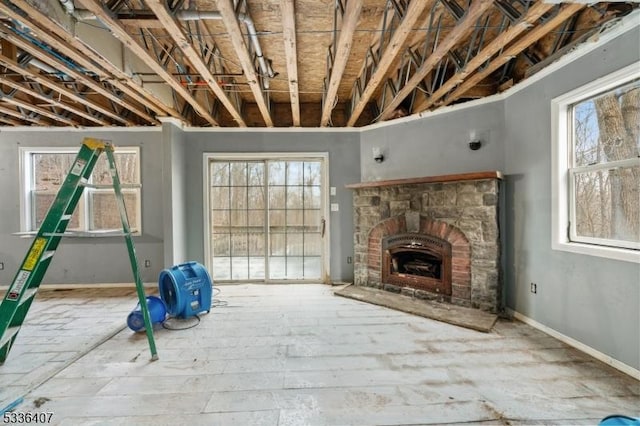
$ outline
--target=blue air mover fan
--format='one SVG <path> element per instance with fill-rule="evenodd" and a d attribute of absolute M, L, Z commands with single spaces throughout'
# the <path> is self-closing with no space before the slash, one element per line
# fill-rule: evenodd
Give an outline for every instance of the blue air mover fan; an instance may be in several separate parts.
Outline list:
<path fill-rule="evenodd" d="M 176 265 L 168 269 L 161 271 L 159 278 L 159 289 L 160 295 L 166 306 L 167 312 L 170 316 L 182 318 L 191 317 L 203 312 L 209 312 L 211 308 L 212 296 L 212 282 L 208 272 L 203 266 L 197 262 L 193 261 L 182 264 Z"/>
<path fill-rule="evenodd" d="M 166 309 L 164 303 L 160 298 L 153 296 L 146 296 L 146 300 L 149 313 L 152 324 L 161 323 L 165 320 L 166 314 Z M 145 330 L 144 317 L 139 302 L 135 309 L 127 316 L 127 324 L 130 329 L 136 332 Z"/>

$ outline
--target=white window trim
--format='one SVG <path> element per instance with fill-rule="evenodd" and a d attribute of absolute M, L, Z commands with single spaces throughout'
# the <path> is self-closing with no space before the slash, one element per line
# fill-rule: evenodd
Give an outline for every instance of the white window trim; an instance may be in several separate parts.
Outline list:
<path fill-rule="evenodd" d="M 62 153 L 77 154 L 78 150 L 71 147 L 19 147 L 19 154 L 20 215 L 20 235 L 35 235 L 38 231 L 32 229 L 33 225 L 31 221 L 33 220 L 31 192 L 30 190 L 33 177 L 32 173 L 33 169 L 31 162 L 31 155 L 37 153 Z M 107 237 L 115 235 L 122 230 L 92 230 L 86 229 L 82 231 L 70 233 L 69 237 Z M 139 218 L 139 226 L 132 229 L 131 236 L 142 236 L 142 192 L 140 189 L 140 195 L 137 200 L 135 208 L 137 217 Z M 80 202 L 76 208 L 84 211 L 80 220 L 84 227 L 88 227 L 84 219 L 90 213 L 89 198 L 90 194 L 84 193 L 81 205 Z M 140 147 L 136 146 L 122 146 L 117 149 L 126 152 L 135 152 L 138 160 L 137 177 L 138 182 L 141 182 L 141 166 Z M 121 184 L 121 190 L 123 194 L 131 191 L 126 184 Z M 93 191 L 102 192 L 110 191 L 107 189 L 96 189 Z"/>
<path fill-rule="evenodd" d="M 568 232 L 570 199 L 572 195 L 569 188 L 570 143 L 571 131 L 569 124 L 570 105 L 580 100 L 591 97 L 612 89 L 640 77 L 640 61 L 555 98 L 551 102 L 551 136 L 552 186 L 551 190 L 552 198 L 552 249 L 631 262 L 640 263 L 640 251 L 632 249 L 602 246 L 592 244 L 573 242 L 569 240 Z"/>
<path fill-rule="evenodd" d="M 205 152 L 203 155 L 203 207 L 205 268 L 212 270 L 211 257 L 212 250 L 210 238 L 212 231 L 209 211 L 210 201 L 210 193 L 209 189 L 211 180 L 209 162 L 219 160 L 239 160 L 244 161 L 257 160 L 261 161 L 266 160 L 289 160 L 322 159 L 323 165 L 323 175 L 322 186 L 327 189 L 324 195 L 322 213 L 325 220 L 325 242 L 323 245 L 323 256 L 324 262 L 322 266 L 321 277 L 324 277 L 325 281 L 330 280 L 330 265 L 331 261 L 330 256 L 331 236 L 330 232 L 331 226 L 329 207 L 330 206 L 329 183 L 329 156 L 328 152 L 289 152 L 243 153 L 215 153 Z M 265 280 L 265 282 L 277 282 L 281 280 Z"/>

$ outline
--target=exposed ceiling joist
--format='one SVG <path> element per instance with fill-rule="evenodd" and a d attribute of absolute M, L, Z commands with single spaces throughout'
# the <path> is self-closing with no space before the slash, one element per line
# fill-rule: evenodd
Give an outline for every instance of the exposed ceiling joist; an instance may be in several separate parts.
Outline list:
<path fill-rule="evenodd" d="M 395 31 L 391 40 L 387 46 L 373 74 L 366 85 L 365 89 L 354 108 L 347 123 L 348 126 L 354 126 L 363 111 L 365 107 L 372 97 L 380 84 L 385 78 L 398 55 L 402 50 L 408 37 L 412 34 L 414 26 L 425 9 L 429 8 L 433 5 L 433 0 L 424 0 L 420 1 L 412 1 L 409 6 L 401 23 Z"/>
<path fill-rule="evenodd" d="M 0 116 L 0 122 L 11 126 L 23 126 L 24 124 L 25 123 L 5 116 Z"/>
<path fill-rule="evenodd" d="M 638 19 L 640 4 L 634 0 L 597 2 L 580 7 L 543 0 L 494 0 L 493 7 L 490 0 L 0 0 L 0 52 L 0 81 L 6 101 L 0 102 L 7 114 L 0 113 L 0 126 L 160 126 L 159 117 L 173 116 L 192 126 L 361 126 L 498 93 L 521 82 L 558 59 L 601 34 Z"/>
<path fill-rule="evenodd" d="M 17 49 L 15 45 L 4 39 L 0 39 L 0 47 L 2 50 L 2 55 L 11 59 L 17 59 Z M 0 7 L 3 7 L 2 3 L 0 3 Z"/>
<path fill-rule="evenodd" d="M 48 64 L 52 64 L 59 70 L 68 76 L 88 87 L 113 102 L 126 109 L 151 122 L 156 122 L 150 115 L 138 108 L 124 101 L 118 96 L 106 89 L 100 84 L 83 74 L 71 68 L 49 53 L 39 49 L 32 44 L 13 34 L 9 28 L 0 28 L 0 36 L 9 40 L 25 52 L 29 53 L 34 57 Z M 117 114 L 118 121 L 124 120 L 125 124 L 130 125 L 135 125 L 136 123 L 129 119 L 124 119 Z"/>
<path fill-rule="evenodd" d="M 267 127 L 273 127 L 274 125 L 259 79 L 254 67 L 253 62 L 249 55 L 237 17 L 231 0 L 217 0 L 218 9 L 223 19 L 226 28 L 248 82 L 264 121 Z"/>
<path fill-rule="evenodd" d="M 467 76 L 476 70 L 517 37 L 532 27 L 533 24 L 543 15 L 557 5 L 541 2 L 535 4 L 529 8 L 525 15 L 505 31 L 501 33 L 495 38 L 478 53 L 459 71 L 450 78 L 435 92 L 420 104 L 414 107 L 414 112 L 420 112 L 428 108 L 444 96 L 457 85 L 463 82 Z"/>
<path fill-rule="evenodd" d="M 286 59 L 287 71 L 293 124 L 295 127 L 299 127 L 301 123 L 300 114 L 299 91 L 298 84 L 298 77 L 296 35 L 295 11 L 294 0 L 281 0 L 280 4 L 281 8 L 283 31 L 283 36 Z"/>
<path fill-rule="evenodd" d="M 408 44 L 408 48 L 413 48 L 424 39 L 426 32 L 429 27 L 431 22 L 437 20 L 437 16 L 439 16 L 438 11 L 441 7 L 439 3 L 435 2 L 430 9 L 429 13 L 426 14 L 424 18 L 417 27 L 419 31 L 415 31 Z"/>
<path fill-rule="evenodd" d="M 82 96 L 60 84 L 38 74 L 32 72 L 24 68 L 16 62 L 0 55 L 0 65 L 10 69 L 15 72 L 52 90 L 60 94 L 81 105 L 85 105 L 98 112 L 116 121 L 126 123 L 126 121 L 108 109 Z"/>
<path fill-rule="evenodd" d="M 460 41 L 470 34 L 476 21 L 492 6 L 494 0 L 474 0 L 464 16 L 414 74 L 385 107 L 379 117 L 380 120 L 385 120 L 391 116 L 401 103 L 424 79 L 450 50 Z"/>
<path fill-rule="evenodd" d="M 54 113 L 43 108 L 37 106 L 25 101 L 12 97 L 1 96 L 0 101 L 36 113 L 40 115 L 48 118 L 55 122 L 57 122 L 62 125 L 73 126 L 75 127 L 79 125 L 77 121 Z"/>
<path fill-rule="evenodd" d="M 499 56 L 489 63 L 487 67 L 471 76 L 448 96 L 447 96 L 442 104 L 447 105 L 461 97 L 467 91 L 517 55 L 532 44 L 539 40 L 560 25 L 567 19 L 571 18 L 573 14 L 578 12 L 586 6 L 584 4 L 576 3 L 572 3 L 564 6 L 554 17 L 532 30 L 509 47 Z"/>
<path fill-rule="evenodd" d="M 21 113 L 19 111 L 4 107 L 5 106 L 0 106 L 0 113 L 7 115 L 12 116 L 21 120 L 29 122 L 38 125 L 50 125 L 50 122 L 47 120 L 43 122 L 42 117 L 33 118 Z"/>
<path fill-rule="evenodd" d="M 525 71 L 525 78 L 530 77 L 572 50 L 578 45 L 588 41 L 597 32 L 601 31 L 602 25 L 616 18 L 612 16 L 603 17 L 603 18 L 599 25 L 593 27 L 577 38 L 572 38 L 569 42 L 566 36 L 563 38 L 566 44 L 561 48 L 556 50 L 551 54 L 545 58 L 534 64 Z M 570 19 L 566 19 L 565 23 L 574 21 L 576 15 Z M 575 32 L 570 30 L 566 34 L 572 34 Z"/>
<path fill-rule="evenodd" d="M 104 9 L 102 4 L 96 0 L 75 0 L 80 4 L 94 14 L 107 25 L 109 29 L 115 37 L 120 39 L 123 44 L 142 60 L 180 96 L 193 107 L 196 112 L 214 126 L 218 125 L 217 121 L 208 110 L 203 107 L 192 95 L 189 91 L 185 88 L 149 54 L 150 53 L 135 40 L 129 34 L 122 24 L 115 19 L 109 11 Z"/>
<path fill-rule="evenodd" d="M 328 125 L 331 118 L 331 114 L 336 102 L 336 97 L 350 53 L 354 34 L 363 4 L 362 0 L 347 0 L 346 8 L 342 17 L 342 23 L 340 29 L 340 35 L 337 44 L 328 84 L 323 106 L 321 120 L 321 126 L 324 127 Z"/>
<path fill-rule="evenodd" d="M 163 29 L 164 27 L 154 14 L 140 13 L 127 13 L 123 14 L 119 14 L 115 17 L 126 26 L 133 28 L 150 28 Z"/>
<path fill-rule="evenodd" d="M 81 66 L 95 71 L 101 78 L 109 79 L 110 83 L 137 102 L 147 106 L 157 114 L 171 113 L 171 109 L 139 86 L 131 86 L 125 82 L 132 80 L 127 75 L 116 67 L 109 61 L 105 59 L 98 53 L 76 37 L 72 37 L 57 23 L 24 0 L 13 0 L 14 3 L 24 11 L 26 15 L 19 14 L 4 4 L 0 2 L 0 11 L 18 22 L 26 26 L 40 39 Z M 158 123 L 154 119 L 152 123 Z M 177 112 L 173 113 L 178 116 Z"/>
<path fill-rule="evenodd" d="M 239 111 L 220 86 L 209 68 L 205 63 L 202 57 L 198 54 L 193 46 L 187 38 L 182 28 L 165 7 L 165 1 L 161 0 L 145 0 L 146 4 L 150 8 L 192 65 L 197 70 L 201 77 L 207 84 L 210 89 L 214 92 L 218 99 L 225 107 L 240 127 L 246 127 L 246 124 Z"/>
<path fill-rule="evenodd" d="M 71 105 L 66 104 L 59 99 L 55 99 L 51 96 L 47 96 L 29 88 L 23 84 L 18 83 L 4 78 L 0 79 L 1 84 L 5 85 L 19 91 L 36 99 L 38 99 L 53 106 L 66 110 L 78 116 L 82 117 L 99 125 L 104 126 L 109 126 L 112 124 L 106 120 L 94 116 L 82 110 Z"/>

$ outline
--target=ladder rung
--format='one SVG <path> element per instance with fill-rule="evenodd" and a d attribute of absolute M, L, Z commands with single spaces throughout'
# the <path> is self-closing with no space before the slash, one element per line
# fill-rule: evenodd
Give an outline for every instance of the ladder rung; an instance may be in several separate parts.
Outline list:
<path fill-rule="evenodd" d="M 80 185 L 81 185 L 88 188 L 97 189 L 114 189 L 114 188 L 113 184 L 93 184 L 86 182 L 81 182 Z M 121 189 L 125 189 L 140 188 L 141 184 L 120 184 Z"/>
<path fill-rule="evenodd" d="M 33 287 L 35 288 L 30 288 L 25 291 L 22 296 L 18 305 L 19 306 L 26 302 L 33 297 L 37 293 L 38 289 L 38 287 Z"/>
<path fill-rule="evenodd" d="M 81 231 L 67 231 L 63 233 L 45 233 L 41 234 L 45 237 L 101 237 L 120 236 L 127 235 L 131 236 L 138 231 L 135 229 L 131 229 L 129 233 L 125 233 L 121 230 L 115 229 L 117 230 L 107 230 Z"/>
<path fill-rule="evenodd" d="M 8 327 L 5 332 L 0 338 L 0 348 L 4 347 L 18 332 L 20 330 L 20 326 L 11 326 L 13 327 Z"/>
<path fill-rule="evenodd" d="M 49 232 L 45 232 L 41 235 L 45 237 L 56 237 L 69 236 L 74 235 L 70 232 L 56 233 L 52 232 L 48 233 Z"/>

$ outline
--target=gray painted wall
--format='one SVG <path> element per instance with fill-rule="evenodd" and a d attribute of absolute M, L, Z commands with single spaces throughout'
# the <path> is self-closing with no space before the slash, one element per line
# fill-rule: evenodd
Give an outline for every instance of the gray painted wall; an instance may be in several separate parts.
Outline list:
<path fill-rule="evenodd" d="M 551 119 L 550 105 L 551 99 L 639 60 L 640 29 L 636 28 L 509 97 L 505 101 L 505 150 L 507 210 L 507 304 L 518 312 L 602 352 L 636 369 L 640 368 L 640 264 L 551 250 Z M 537 294 L 530 293 L 530 282 L 537 283 Z"/>
<path fill-rule="evenodd" d="M 494 102 L 411 120 L 393 125 L 386 125 L 364 131 L 361 136 L 361 146 L 362 182 L 402 178 L 432 176 L 478 171 L 502 170 L 504 166 L 503 105 L 501 101 Z M 476 151 L 469 150 L 470 133 L 475 133 L 483 142 L 482 148 Z M 381 148 L 385 157 L 384 163 L 376 163 L 373 159 L 373 147 Z"/>
<path fill-rule="evenodd" d="M 204 262 L 203 196 L 202 192 L 203 172 L 203 153 L 244 152 L 329 152 L 329 184 L 337 189 L 336 196 L 330 197 L 330 203 L 339 203 L 339 212 L 330 212 L 330 268 L 331 280 L 353 280 L 353 265 L 347 263 L 347 257 L 353 257 L 353 223 L 352 192 L 343 187 L 347 184 L 360 181 L 360 134 L 356 132 L 342 132 L 320 131 L 313 132 L 243 131 L 190 131 L 186 133 L 187 179 L 187 196 L 188 248 L 189 260 Z"/>
<path fill-rule="evenodd" d="M 186 195 L 187 191 L 186 174 L 187 166 L 185 144 L 185 134 L 177 125 L 169 121 L 162 124 L 163 158 L 163 208 L 165 220 L 164 225 L 164 263 L 165 267 L 187 262 L 187 206 Z"/>
<path fill-rule="evenodd" d="M 163 258 L 163 214 L 158 208 L 162 201 L 162 157 L 161 134 L 158 130 L 132 131 L 115 131 L 108 129 L 83 132 L 52 129 L 30 129 L 26 131 L 0 131 L 0 196 L 4 200 L 0 205 L 0 262 L 4 262 L 5 268 L 0 271 L 0 285 L 8 285 L 13 279 L 33 239 L 17 237 L 11 234 L 20 231 L 19 180 L 19 147 L 73 147 L 79 149 L 84 137 L 91 137 L 109 140 L 117 146 L 141 146 L 141 177 L 143 188 L 142 204 L 143 236 L 133 238 L 141 266 L 146 258 L 151 261 L 151 268 L 141 268 L 143 281 L 153 282 L 157 280 Z M 134 282 L 124 239 L 120 237 L 97 237 L 68 238 L 62 240 L 42 283 L 111 283 Z"/>
<path fill-rule="evenodd" d="M 428 117 L 365 130 L 361 136 L 361 181 L 372 181 L 468 172 L 484 170 L 502 170 L 505 174 L 501 213 L 506 306 L 540 323 L 572 338 L 636 369 L 640 369 L 640 264 L 551 250 L 551 145 L 550 103 L 553 98 L 639 60 L 640 29 L 636 28 L 573 62 L 526 88 L 514 93 L 505 100 L 438 113 Z M 477 132 L 485 143 L 479 151 L 469 151 L 467 144 L 471 131 Z M 382 148 L 386 160 L 379 165 L 373 161 L 372 147 Z M 530 282 L 537 282 L 538 294 L 530 293 Z"/>

